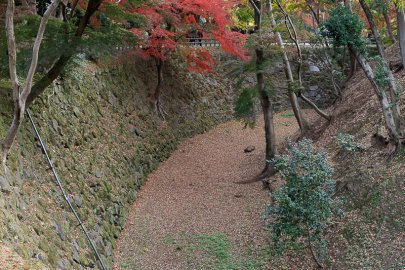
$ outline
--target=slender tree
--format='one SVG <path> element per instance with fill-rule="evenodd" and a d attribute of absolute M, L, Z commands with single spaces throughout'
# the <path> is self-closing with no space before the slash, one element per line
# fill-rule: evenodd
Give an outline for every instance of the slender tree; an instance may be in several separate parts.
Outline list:
<path fill-rule="evenodd" d="M 393 44 L 394 43 L 396 42 L 396 38 L 393 32 L 391 19 L 390 16 L 389 12 L 390 10 L 390 5 L 389 0 L 385 0 L 383 1 L 382 12 L 387 29 L 388 34 Z"/>
<path fill-rule="evenodd" d="M 8 173 L 6 163 L 8 155 L 24 118 L 27 100 L 31 90 L 34 76 L 38 63 L 39 51 L 47 24 L 51 15 L 57 8 L 61 0 L 55 0 L 49 6 L 43 16 L 40 24 L 34 44 L 32 54 L 32 58 L 29 70 L 23 86 L 21 86 L 17 75 L 17 53 L 15 36 L 14 23 L 15 4 L 13 0 L 8 0 L 8 4 L 6 14 L 6 29 L 10 76 L 12 87 L 14 110 L 14 116 L 10 127 L 4 140 L 1 144 L 2 156 L 2 165 L 7 175 Z"/>
<path fill-rule="evenodd" d="M 370 9 L 365 0 L 358 0 L 365 14 L 376 42 L 378 52 L 381 58 L 382 63 L 386 72 L 387 77 L 388 77 L 387 81 L 391 102 L 392 111 L 395 124 L 400 136 L 402 136 L 401 127 L 401 116 L 399 104 L 398 100 L 399 94 L 397 87 L 396 81 L 391 71 L 385 54 L 384 47 L 381 40 L 379 32 L 375 23 Z"/>
<path fill-rule="evenodd" d="M 262 173 L 259 177 L 259 179 L 263 179 L 274 172 L 274 167 L 269 161 L 273 159 L 277 153 L 275 129 L 273 117 L 273 104 L 271 100 L 268 92 L 265 87 L 263 67 L 265 62 L 265 58 L 264 51 L 263 47 L 259 46 L 255 49 L 256 59 L 256 68 L 257 86 L 264 118 L 265 139 L 266 143 L 266 149 L 265 154 L 266 162 L 265 167 Z M 254 10 L 255 18 L 255 32 L 260 35 L 262 24 L 262 17 L 264 8 L 261 1 L 257 1 L 249 0 Z"/>
<path fill-rule="evenodd" d="M 357 64 L 355 55 L 352 53 L 350 49 L 349 48 L 350 64 L 350 68 L 349 73 L 347 77 L 347 81 L 348 81 L 353 77 L 355 73 L 357 68 Z M 351 0 L 345 0 L 343 1 L 345 6 L 349 11 L 350 12 L 352 12 L 352 5 Z"/>
<path fill-rule="evenodd" d="M 349 11 L 344 7 L 339 6 L 331 12 L 331 17 L 324 23 L 327 30 L 324 34 L 334 39 L 334 46 L 348 46 L 349 50 L 355 57 L 371 84 L 374 92 L 380 104 L 385 120 L 385 125 L 391 141 L 394 143 L 397 149 L 401 148 L 402 140 L 401 131 L 397 125 L 395 119 L 392 104 L 389 100 L 385 91 L 385 89 L 389 84 L 387 81 L 388 75 L 384 63 L 378 74 L 373 70 L 365 56 L 366 48 L 364 40 L 361 37 L 361 32 L 364 26 L 358 15 Z"/>
<path fill-rule="evenodd" d="M 186 37 L 190 34 L 190 30 L 201 35 L 217 40 L 221 44 L 220 48 L 224 51 L 246 60 L 248 57 L 243 47 L 245 35 L 231 31 L 232 22 L 231 17 L 231 9 L 233 6 L 233 2 L 221 0 L 220 1 L 186 0 L 173 1 L 169 0 L 164 0 L 160 4 L 148 3 L 137 8 L 131 6 L 124 2 L 122 8 L 127 10 L 129 13 L 134 12 L 144 15 L 147 22 L 144 27 L 131 29 L 131 31 L 141 39 L 142 52 L 140 57 L 153 58 L 156 64 L 157 76 L 157 85 L 154 92 L 151 96 L 154 103 L 158 115 L 165 121 L 164 111 L 162 107 L 160 98 L 162 90 L 163 80 L 163 70 L 167 57 L 181 45 L 188 47 L 188 54 L 186 58 L 190 71 L 205 72 L 210 72 L 213 68 L 214 61 L 210 51 L 204 49 L 202 40 L 196 37 L 192 43 L 187 41 Z M 202 25 L 199 21 L 200 19 L 205 22 Z M 192 47 L 188 45 L 201 45 Z"/>
<path fill-rule="evenodd" d="M 395 4 L 396 6 L 397 24 L 398 34 L 399 44 L 401 52 L 401 56 L 403 65 L 405 66 L 405 23 L 404 6 L 404 2 L 401 0 L 397 0 Z"/>
<path fill-rule="evenodd" d="M 2 166 L 8 175 L 7 163 L 7 159 L 18 132 L 21 126 L 25 111 L 37 97 L 39 97 L 45 90 L 61 73 L 71 57 L 74 55 L 75 51 L 74 49 L 63 52 L 54 62 L 53 66 L 49 69 L 47 73 L 34 83 L 33 79 L 36 72 L 39 59 L 39 50 L 43 40 L 44 33 L 50 17 L 52 17 L 62 0 L 55 0 L 48 5 L 44 11 L 42 17 L 37 33 L 33 48 L 31 62 L 28 73 L 22 86 L 17 78 L 17 49 L 15 37 L 14 23 L 15 15 L 15 4 L 13 0 L 9 0 L 7 5 L 6 18 L 6 29 L 9 71 L 12 87 L 14 110 L 13 120 L 7 132 L 5 139 L 0 142 L 0 154 L 2 158 Z M 103 0 L 88 0 L 84 15 L 80 18 L 75 34 L 76 38 L 80 39 L 83 35 L 88 24 L 92 16 L 102 4 Z M 78 3 L 78 0 L 74 0 L 72 6 L 69 19 L 71 19 Z"/>
<path fill-rule="evenodd" d="M 71 58 L 76 52 L 73 48 L 64 52 L 55 60 L 53 65 L 48 71 L 48 72 L 35 82 L 29 95 L 27 99 L 27 106 L 30 106 L 33 101 L 37 98 L 45 91 L 47 87 L 51 85 L 54 80 L 59 76 Z M 85 10 L 84 16 L 81 18 L 75 31 L 75 36 L 77 39 L 81 39 L 89 23 L 91 18 L 94 14 L 100 7 L 104 0 L 89 0 Z M 70 20 L 72 19 L 76 10 L 77 10 L 78 0 L 73 0 L 72 7 L 70 14 L 67 18 Z"/>
<path fill-rule="evenodd" d="M 308 122 L 304 118 L 301 111 L 296 94 L 294 90 L 294 79 L 293 74 L 288 56 L 285 50 L 284 43 L 280 33 L 276 30 L 275 32 L 276 41 L 281 50 L 284 68 L 289 87 L 288 94 L 293 111 L 302 133 L 306 132 L 309 128 Z M 272 4 L 270 0 L 266 0 L 266 12 L 269 17 L 272 28 L 276 29 L 277 24 L 274 18 Z M 301 63 L 298 65 L 301 66 Z"/>
<path fill-rule="evenodd" d="M 302 52 L 298 40 L 298 36 L 291 18 L 281 4 L 279 0 L 275 0 L 278 6 L 283 14 L 285 18 L 285 24 L 289 34 L 290 38 L 293 42 L 296 47 L 298 56 L 298 66 L 297 70 L 298 76 L 298 89 L 294 89 L 294 80 L 292 75 L 292 71 L 289 62 L 288 57 L 285 51 L 283 51 L 283 59 L 286 64 L 287 68 L 286 67 L 287 78 L 290 84 L 289 92 L 294 94 L 293 100 L 298 104 L 297 99 L 295 95 L 295 91 L 298 92 L 300 97 L 310 106 L 322 117 L 329 121 L 332 120 L 330 116 L 319 108 L 308 98 L 303 95 L 302 90 L 303 86 L 302 79 L 302 65 L 303 61 Z M 284 48 L 280 33 L 278 33 L 279 38 L 280 42 L 278 42 L 281 48 Z M 271 13 L 272 25 L 275 21 Z M 271 3 L 269 0 L 270 7 L 271 9 Z M 291 95 L 290 93 L 290 100 L 292 100 Z M 292 105 L 294 103 L 291 101 Z"/>

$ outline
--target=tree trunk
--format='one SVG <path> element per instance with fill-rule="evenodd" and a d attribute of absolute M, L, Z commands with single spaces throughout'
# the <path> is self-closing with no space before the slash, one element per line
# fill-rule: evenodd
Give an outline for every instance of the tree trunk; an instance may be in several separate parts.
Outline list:
<path fill-rule="evenodd" d="M 349 72 L 347 76 L 346 82 L 348 82 L 354 75 L 356 71 L 357 67 L 356 57 L 351 53 L 349 51 L 349 62 L 350 60 L 349 67 Z"/>
<path fill-rule="evenodd" d="M 346 82 L 350 80 L 354 75 L 356 71 L 357 67 L 356 58 L 349 50 L 350 60 L 350 67 Z M 352 12 L 352 7 L 351 0 L 344 0 L 344 4 L 347 9 L 351 12 Z"/>
<path fill-rule="evenodd" d="M 396 39 L 393 33 L 391 20 L 389 14 L 388 15 L 389 4 L 388 0 L 386 0 L 384 4 L 385 4 L 385 6 L 383 10 L 383 15 L 386 25 L 388 34 L 393 44 L 394 43 L 396 42 Z"/>
<path fill-rule="evenodd" d="M 273 104 L 265 88 L 264 77 L 263 72 L 258 68 L 257 69 L 256 75 L 257 77 L 257 83 L 264 120 L 265 140 L 265 166 L 261 173 L 255 177 L 251 179 L 245 181 L 237 182 L 237 184 L 248 184 L 260 181 L 262 181 L 265 188 L 270 188 L 270 184 L 264 180 L 278 172 L 270 161 L 276 156 L 277 152 L 276 137 L 273 113 Z M 264 58 L 264 54 L 262 49 L 255 49 L 256 57 L 256 67 L 261 66 L 265 60 Z"/>
<path fill-rule="evenodd" d="M 14 25 L 14 0 L 8 0 L 8 5 L 6 15 L 7 42 L 9 57 L 9 67 L 10 75 L 13 91 L 14 115 L 12 123 L 3 142 L 1 143 L 2 157 L 2 165 L 7 175 L 8 173 L 6 164 L 7 160 L 7 157 L 14 142 L 23 120 L 26 106 L 26 102 L 31 90 L 34 74 L 35 74 L 38 62 L 40 45 L 41 45 L 44 33 L 50 16 L 55 11 L 61 0 L 55 0 L 48 8 L 42 17 L 33 47 L 32 58 L 29 70 L 25 82 L 24 87 L 21 93 L 17 76 L 16 61 L 16 49 Z"/>
<path fill-rule="evenodd" d="M 365 0 L 359 0 L 360 4 L 362 8 L 365 13 L 373 34 L 375 38 L 378 51 L 381 57 L 386 70 L 388 74 L 388 85 L 390 96 L 393 115 L 397 130 L 402 137 L 401 130 L 401 118 L 400 107 L 397 98 L 398 95 L 396 81 L 387 62 L 385 53 L 383 45 L 380 37 L 379 32 L 375 23 L 371 12 L 368 6 L 365 2 Z M 385 91 L 382 88 L 381 91 Z"/>
<path fill-rule="evenodd" d="M 312 8 L 312 4 L 311 2 L 307 0 L 306 4 L 310 11 L 314 21 L 315 21 L 319 28 L 320 22 L 319 13 L 315 11 L 313 7 Z"/>
<path fill-rule="evenodd" d="M 347 9 L 351 12 L 352 12 L 352 7 L 351 0 L 344 0 L 344 4 Z"/>
<path fill-rule="evenodd" d="M 405 22 L 404 9 L 401 3 L 397 3 L 396 6 L 397 22 L 398 34 L 399 44 L 401 51 L 401 57 L 403 65 L 405 66 Z"/>
<path fill-rule="evenodd" d="M 288 88 L 288 94 L 293 111 L 296 119 L 299 125 L 301 132 L 305 132 L 309 129 L 309 125 L 302 115 L 302 113 L 298 101 L 297 97 L 293 89 Z M 289 59 L 284 46 L 283 40 L 279 32 L 275 32 L 276 41 L 282 52 L 282 57 L 287 80 L 291 87 L 294 82 L 294 80 L 290 63 Z M 275 29 L 277 25 L 273 15 L 271 1 L 267 1 L 266 11 L 270 19 L 271 26 Z"/>
<path fill-rule="evenodd" d="M 265 61 L 264 52 L 262 48 L 255 48 L 256 58 L 256 67 L 257 85 L 261 103 L 264 118 L 265 140 L 266 144 L 265 153 L 265 167 L 261 174 L 253 180 L 255 181 L 262 180 L 274 173 L 274 166 L 270 162 L 275 156 L 277 152 L 276 144 L 276 140 L 275 129 L 273 118 L 273 105 L 270 98 L 268 93 L 265 88 L 264 80 L 264 76 L 263 72 L 261 68 Z M 255 31 L 260 32 L 262 17 L 261 18 L 262 11 L 262 2 L 260 1 L 249 0 L 255 11 Z"/>
<path fill-rule="evenodd" d="M 319 108 L 319 107 L 304 95 L 305 94 L 300 93 L 300 97 L 310 106 L 322 117 L 328 121 L 331 121 L 332 117 Z"/>
<path fill-rule="evenodd" d="M 279 0 L 276 0 L 276 2 L 285 17 L 285 23 L 290 37 L 293 41 L 296 47 L 298 55 L 298 71 L 297 69 L 299 84 L 299 92 L 298 92 L 305 102 L 306 102 L 322 117 L 323 117 L 329 121 L 331 120 L 331 117 L 321 110 L 311 101 L 307 98 L 302 96 L 301 91 L 302 87 L 303 89 L 302 78 L 302 63 L 303 61 L 302 52 L 298 42 L 298 38 L 296 30 L 294 25 L 289 15 L 282 6 Z M 288 59 L 287 57 L 288 66 L 289 68 L 287 74 L 287 78 L 292 77 L 291 69 L 289 63 Z M 270 19 L 274 21 L 274 16 Z M 291 84 L 293 81 L 293 79 L 290 79 Z M 290 88 L 290 93 L 292 92 Z M 284 46 L 281 47 L 284 48 Z M 296 95 L 295 98 L 296 100 Z"/>
<path fill-rule="evenodd" d="M 379 89 L 378 85 L 376 84 L 374 74 L 372 69 L 365 58 L 359 53 L 354 49 L 352 45 L 349 45 L 349 48 L 356 57 L 359 64 L 363 70 L 366 76 L 372 85 L 373 90 L 378 99 L 384 115 L 385 123 L 386 128 L 391 140 L 395 142 L 395 144 L 399 146 L 400 142 L 400 138 L 398 130 L 396 126 L 390 104 L 384 91 Z"/>
<path fill-rule="evenodd" d="M 324 268 L 324 266 L 320 261 L 317 256 L 312 245 L 311 236 L 307 225 L 307 233 L 308 247 L 310 251 L 312 257 L 315 263 L 317 264 L 318 268 Z"/>
<path fill-rule="evenodd" d="M 39 80 L 35 83 L 29 96 L 27 100 L 27 107 L 29 107 L 35 99 L 39 97 L 46 89 L 47 87 L 51 85 L 54 80 L 58 77 L 74 53 L 74 50 L 67 52 L 63 53 L 55 62 L 51 69 Z M 91 17 L 101 4 L 103 0 L 90 0 L 87 7 L 85 14 L 81 19 L 75 33 L 75 36 L 81 38 L 88 23 Z M 75 1 L 73 4 L 72 10 L 69 18 L 72 18 L 73 10 L 76 5 L 78 1 Z"/>
<path fill-rule="evenodd" d="M 7 46 L 9 61 L 9 68 L 10 76 L 12 87 L 13 95 L 14 111 L 14 115 L 13 120 L 11 126 L 8 131 L 5 139 L 1 142 L 2 160 L 2 165 L 7 175 L 8 173 L 6 163 L 8 154 L 15 139 L 19 124 L 20 120 L 21 112 L 20 114 L 19 98 L 20 92 L 19 87 L 19 83 L 17 73 L 16 43 L 15 42 L 14 19 L 15 5 L 14 0 L 8 0 L 7 8 L 6 13 L 6 24 Z"/>
<path fill-rule="evenodd" d="M 74 0 L 71 6 L 70 14 L 69 15 L 68 20 L 72 19 L 73 16 L 75 12 L 75 10 L 79 0 Z"/>
<path fill-rule="evenodd" d="M 162 59 L 156 58 L 155 61 L 157 69 L 157 85 L 155 91 L 153 95 L 153 99 L 155 103 L 155 108 L 158 115 L 164 122 L 165 120 L 164 111 L 161 105 L 160 100 L 161 89 L 163 81 L 163 72 L 164 62 Z"/>
<path fill-rule="evenodd" d="M 30 95 L 28 96 L 26 105 L 29 107 L 35 99 L 39 97 L 45 90 L 48 86 L 50 86 L 55 79 L 57 79 L 70 59 L 73 54 L 73 52 L 69 52 L 71 53 L 66 53 L 61 55 L 52 67 L 47 73 L 46 75 L 45 75 L 33 85 Z"/>
<path fill-rule="evenodd" d="M 264 83 L 264 77 L 263 73 L 259 68 L 256 73 L 257 77 L 258 89 L 260 97 L 261 104 L 263 112 L 264 120 L 266 148 L 265 154 L 266 162 L 265 172 L 269 169 L 269 161 L 275 157 L 276 153 L 276 139 L 274 123 L 273 118 L 273 106 L 267 91 L 266 91 Z M 256 66 L 259 67 L 264 63 L 264 53 L 262 49 L 256 49 Z"/>
<path fill-rule="evenodd" d="M 385 53 L 384 48 L 382 44 L 378 30 L 373 18 L 373 16 L 368 6 L 365 2 L 365 0 L 359 0 L 359 2 L 366 16 L 367 20 L 368 21 L 373 35 L 376 41 L 377 48 L 379 53 L 381 57 L 385 59 Z"/>

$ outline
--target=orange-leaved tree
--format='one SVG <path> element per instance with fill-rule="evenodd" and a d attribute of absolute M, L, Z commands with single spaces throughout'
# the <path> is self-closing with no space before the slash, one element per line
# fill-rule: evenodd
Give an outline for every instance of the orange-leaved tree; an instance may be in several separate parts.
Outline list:
<path fill-rule="evenodd" d="M 203 45 L 207 45 L 206 40 L 214 40 L 223 51 L 243 59 L 248 59 L 247 52 L 243 47 L 245 39 L 245 35 L 231 30 L 232 24 L 232 16 L 231 9 L 237 5 L 237 1 L 217 0 L 165 0 L 161 1 L 149 1 L 137 6 L 128 1 L 120 1 L 121 7 L 129 13 L 135 13 L 143 15 L 145 19 L 141 26 L 130 29 L 137 37 L 141 39 L 139 48 L 141 57 L 154 59 L 157 67 L 157 86 L 152 96 L 158 115 L 164 120 L 164 112 L 160 103 L 160 96 L 163 79 L 163 69 L 166 59 L 180 46 L 187 48 L 187 54 L 185 58 L 189 71 L 202 73 L 207 72 L 211 72 L 216 61 L 213 58 L 211 52 Z"/>

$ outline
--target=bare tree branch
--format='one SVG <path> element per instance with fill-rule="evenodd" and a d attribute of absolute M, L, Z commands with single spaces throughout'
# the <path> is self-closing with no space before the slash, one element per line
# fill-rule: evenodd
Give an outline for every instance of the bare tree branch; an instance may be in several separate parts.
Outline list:
<path fill-rule="evenodd" d="M 249 0 L 249 2 L 252 6 L 257 14 L 261 14 L 261 11 L 254 2 L 253 0 Z"/>
<path fill-rule="evenodd" d="M 78 3 L 78 0 L 74 0 L 73 2 L 69 16 L 69 20 L 72 19 L 73 15 L 75 11 L 75 9 Z"/>
<path fill-rule="evenodd" d="M 278 46 L 282 49 L 282 57 L 286 78 L 289 84 L 288 94 L 293 111 L 296 119 L 302 132 L 304 132 L 309 129 L 309 125 L 303 116 L 298 101 L 297 96 L 294 91 L 292 91 L 291 87 L 294 80 L 290 62 L 287 53 L 284 49 L 285 49 L 283 40 L 280 32 L 276 31 L 277 24 L 274 17 L 272 4 L 270 0 L 267 0 L 267 9 L 266 11 L 270 20 L 270 22 L 274 32 Z"/>
<path fill-rule="evenodd" d="M 47 24 L 51 15 L 56 9 L 60 5 L 61 0 L 54 0 L 43 15 L 36 37 L 33 48 L 32 58 L 30 67 L 25 83 L 24 89 L 21 95 L 21 99 L 24 103 L 25 107 L 25 102 L 31 90 L 32 86 L 33 77 L 36 71 L 38 61 L 40 45 L 41 45 L 46 27 Z"/>
<path fill-rule="evenodd" d="M 331 116 L 324 112 L 316 106 L 317 105 L 307 98 L 301 93 L 301 89 L 303 88 L 302 77 L 302 67 L 303 59 L 302 52 L 301 48 L 299 44 L 297 32 L 293 23 L 290 16 L 289 15 L 282 6 L 279 0 L 275 0 L 278 6 L 283 14 L 285 18 L 285 24 L 287 28 L 289 35 L 291 39 L 294 43 L 297 49 L 298 57 L 298 66 L 297 70 L 300 90 L 299 91 L 299 96 L 307 103 L 322 117 L 329 121 L 331 120 Z"/>
<path fill-rule="evenodd" d="M 6 164 L 8 155 L 16 137 L 25 113 L 26 102 L 31 90 L 33 79 L 37 66 L 40 46 L 42 42 L 43 37 L 49 18 L 58 6 L 61 0 L 56 0 L 50 5 L 42 18 L 33 47 L 33 51 L 31 63 L 22 93 L 20 90 L 17 74 L 17 64 L 16 47 L 14 25 L 14 15 L 15 7 L 14 0 L 8 0 L 8 3 L 6 15 L 7 43 L 9 56 L 9 63 L 10 77 L 13 91 L 14 113 L 13 120 L 11 125 L 4 140 L 1 144 L 2 158 L 2 164 L 7 176 L 8 174 L 9 176 Z"/>

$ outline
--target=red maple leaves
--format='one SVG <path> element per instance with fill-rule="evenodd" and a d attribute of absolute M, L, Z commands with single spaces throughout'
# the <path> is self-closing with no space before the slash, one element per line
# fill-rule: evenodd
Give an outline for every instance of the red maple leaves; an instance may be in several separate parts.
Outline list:
<path fill-rule="evenodd" d="M 226 52 L 243 59 L 248 59 L 246 50 L 243 47 L 246 37 L 242 34 L 231 31 L 231 16 L 230 9 L 235 6 L 235 1 L 219 0 L 164 0 L 157 4 L 149 4 L 137 8 L 136 12 L 145 16 L 147 22 L 145 26 L 140 29 L 132 29 L 131 31 L 141 39 L 142 52 L 141 57 L 153 57 L 165 60 L 168 54 L 174 51 L 179 45 L 187 43 L 187 36 L 193 32 L 199 34 L 197 40 L 201 43 L 202 36 L 215 39 L 221 44 L 221 48 Z M 201 72 L 211 71 L 215 62 L 210 52 L 201 48 L 191 48 L 186 58 L 188 66 L 190 71 Z"/>
<path fill-rule="evenodd" d="M 203 45 L 202 39 L 214 39 L 219 42 L 223 51 L 243 59 L 248 59 L 247 52 L 243 47 L 246 37 L 245 35 L 231 31 L 232 21 L 230 10 L 238 3 L 234 0 L 147 0 L 143 1 L 125 0 L 104 0 L 100 8 L 103 12 L 112 11 L 111 17 L 117 23 L 124 25 L 129 25 L 125 15 L 141 15 L 143 22 L 135 28 L 129 30 L 140 39 L 139 43 L 141 50 L 140 56 L 156 58 L 166 60 L 167 56 L 174 51 L 180 46 L 187 47 L 189 51 L 187 57 L 188 66 L 190 70 L 198 72 L 211 71 L 215 62 L 212 58 L 210 52 L 202 47 L 198 48 L 188 46 L 187 42 L 191 40 L 194 41 L 194 45 Z M 100 22 L 95 16 L 91 21 L 91 25 L 96 28 L 100 26 Z M 84 6 L 88 4 L 88 0 L 79 0 L 79 6 Z"/>
<path fill-rule="evenodd" d="M 189 71 L 200 73 L 212 72 L 213 68 L 213 67 L 216 63 L 211 54 L 208 50 L 200 49 L 193 49 L 195 50 L 191 50 L 187 56 L 187 66 Z"/>

